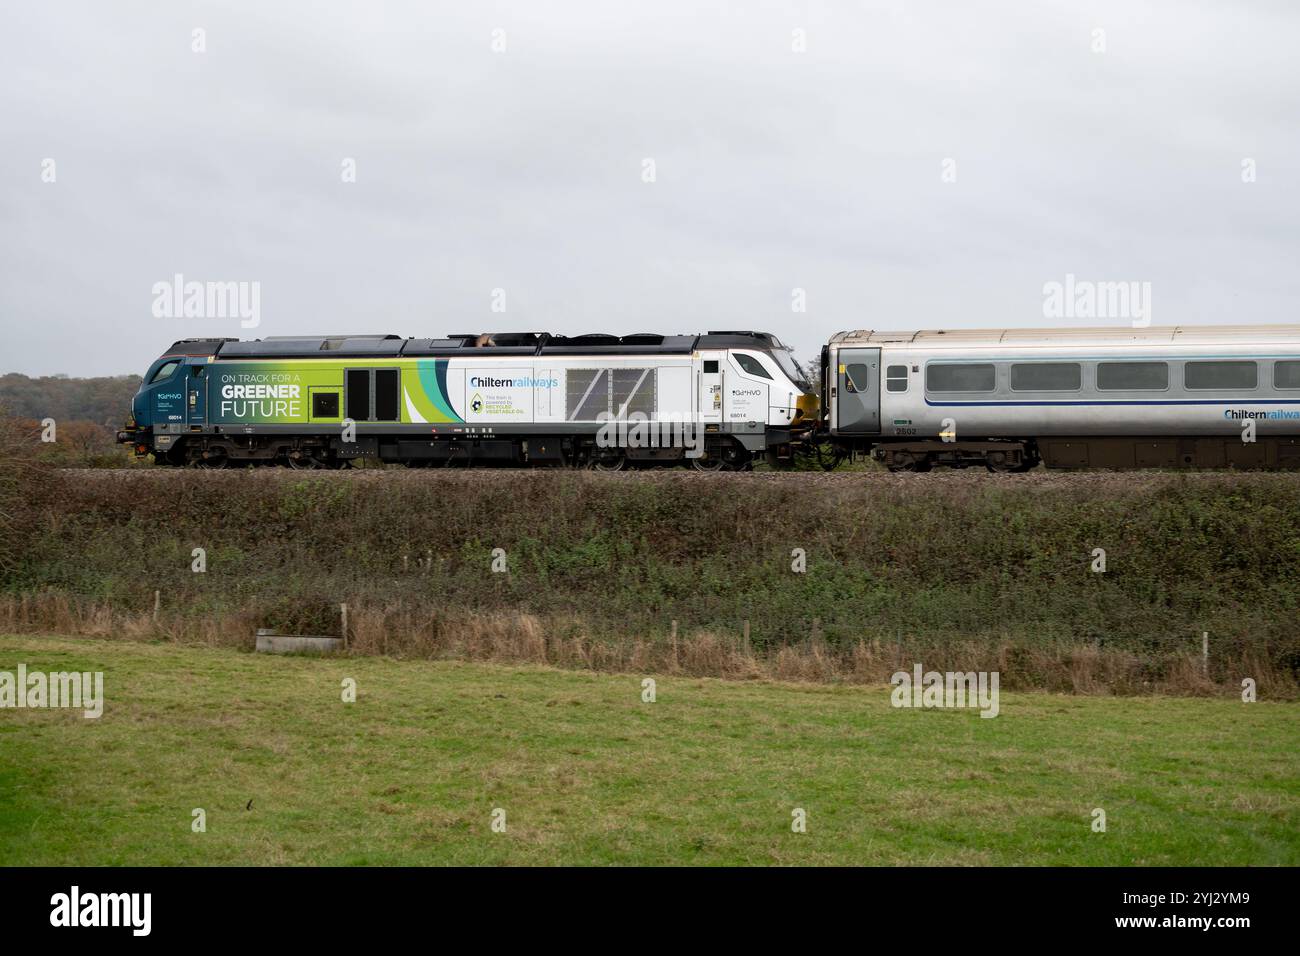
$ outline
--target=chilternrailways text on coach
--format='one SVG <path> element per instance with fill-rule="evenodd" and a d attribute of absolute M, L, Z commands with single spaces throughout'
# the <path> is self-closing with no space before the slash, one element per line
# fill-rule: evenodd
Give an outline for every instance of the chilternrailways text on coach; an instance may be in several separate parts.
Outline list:
<path fill-rule="evenodd" d="M 524 464 L 583 465 L 614 471 L 628 465 L 691 465 L 702 470 L 748 468 L 756 460 L 789 463 L 795 446 L 807 443 L 818 420 L 817 402 L 785 347 L 772 335 L 754 332 L 713 332 L 701 335 L 559 336 L 540 333 L 502 333 L 422 339 L 377 335 L 181 340 L 151 365 L 134 400 L 132 418 L 118 440 L 134 444 L 137 453 L 171 465 L 283 464 L 306 467 L 335 467 L 361 457 L 415 464 Z M 611 421 L 621 425 L 616 443 L 605 441 Z"/>

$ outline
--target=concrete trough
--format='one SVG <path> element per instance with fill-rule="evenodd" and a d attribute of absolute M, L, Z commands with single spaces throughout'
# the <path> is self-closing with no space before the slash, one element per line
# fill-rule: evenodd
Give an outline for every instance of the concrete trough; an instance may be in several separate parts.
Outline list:
<path fill-rule="evenodd" d="M 258 629 L 256 636 L 256 651 L 263 653 L 316 653 L 323 654 L 343 650 L 343 643 L 340 638 L 321 636 L 299 635 L 280 635 L 270 629 Z"/>

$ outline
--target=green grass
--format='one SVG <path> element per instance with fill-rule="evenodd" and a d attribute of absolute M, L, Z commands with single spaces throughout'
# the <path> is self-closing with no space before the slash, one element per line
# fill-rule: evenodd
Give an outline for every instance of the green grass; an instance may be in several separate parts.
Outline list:
<path fill-rule="evenodd" d="M 0 670 L 103 670 L 108 704 L 97 722 L 63 710 L 0 710 L 0 860 L 7 864 L 870 864 L 1297 865 L 1300 859 L 1300 707 L 1216 699 L 1074 697 L 1004 693 L 996 720 L 972 712 L 891 709 L 888 688 L 748 683 L 660 676 L 654 704 L 641 701 L 641 677 L 445 662 L 263 656 L 222 649 L 31 637 L 0 637 Z M 807 833 L 791 833 L 791 810 L 807 810 Z M 357 703 L 340 701 L 344 677 L 357 679 Z M 1092 808 L 1107 811 L 1108 832 L 1091 832 Z M 207 833 L 191 832 L 191 810 L 206 809 Z M 507 832 L 491 832 L 491 813 L 505 808 Z"/>

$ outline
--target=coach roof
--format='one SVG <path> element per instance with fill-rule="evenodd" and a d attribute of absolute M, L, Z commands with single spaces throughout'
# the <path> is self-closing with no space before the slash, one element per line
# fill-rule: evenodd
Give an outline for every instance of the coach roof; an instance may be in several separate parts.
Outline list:
<path fill-rule="evenodd" d="M 831 337 L 830 344 L 849 347 L 888 344 L 907 344 L 925 348 L 964 348 L 1005 345 L 1065 346 L 1082 344 L 1147 346 L 1156 345 L 1230 343 L 1300 343 L 1300 325 L 1272 325 L 1130 327 L 965 329 L 906 331 L 888 331 L 866 330 L 840 332 Z"/>

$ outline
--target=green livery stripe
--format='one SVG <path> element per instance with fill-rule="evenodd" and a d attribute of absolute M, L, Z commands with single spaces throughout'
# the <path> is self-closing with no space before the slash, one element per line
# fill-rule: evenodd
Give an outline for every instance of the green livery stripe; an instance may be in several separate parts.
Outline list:
<path fill-rule="evenodd" d="M 429 422 L 458 422 L 463 421 L 453 411 L 445 395 L 447 360 L 416 360 L 416 389 L 412 390 L 406 384 L 408 376 L 403 375 L 403 385 L 415 409 Z"/>

